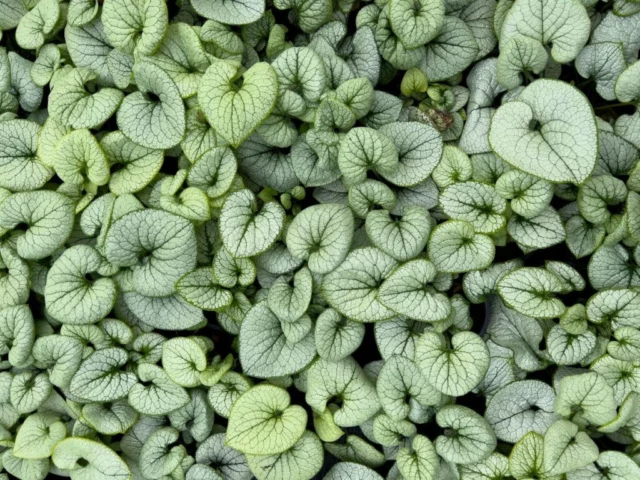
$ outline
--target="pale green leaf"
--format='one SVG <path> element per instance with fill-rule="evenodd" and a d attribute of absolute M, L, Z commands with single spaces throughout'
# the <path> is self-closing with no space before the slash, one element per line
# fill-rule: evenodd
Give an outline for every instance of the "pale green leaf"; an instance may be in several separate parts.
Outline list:
<path fill-rule="evenodd" d="M 17 433 L 13 450 L 13 455 L 18 458 L 29 459 L 42 459 L 50 457 L 56 444 L 67 436 L 67 431 L 63 422 L 55 415 L 51 413 L 36 413 L 27 417 Z"/>
<path fill-rule="evenodd" d="M 258 63 L 242 74 L 242 87 L 237 87 L 235 83 L 239 78 L 238 68 L 226 62 L 217 62 L 208 68 L 201 81 L 198 90 L 198 99 L 209 122 L 216 131 L 231 144 L 237 148 L 269 115 L 275 106 L 278 90 L 278 79 L 274 68 L 265 63 Z"/>
<path fill-rule="evenodd" d="M 341 403 L 333 414 L 335 422 L 339 427 L 349 427 L 359 425 L 368 420 L 380 410 L 380 404 L 377 397 L 375 387 L 355 360 L 349 356 L 337 362 L 331 362 L 321 358 L 311 366 L 308 373 L 307 382 L 306 402 L 312 407 L 315 412 L 324 412 L 331 400 L 335 398 L 339 399 Z"/>
<path fill-rule="evenodd" d="M 298 214 L 291 223 L 287 231 L 286 240 L 287 247 L 294 257 L 307 260 L 309 268 L 312 272 L 322 274 L 331 272 L 343 261 L 348 252 L 353 236 L 354 222 L 352 213 L 344 206 L 336 204 L 325 204 L 308 207 Z"/>
<path fill-rule="evenodd" d="M 53 462 L 59 469 L 70 470 L 70 476 L 72 480 L 127 480 L 132 477 L 128 466 L 113 450 L 100 442 L 78 437 L 70 437 L 56 444 L 52 457 Z"/>
<path fill-rule="evenodd" d="M 226 442 L 227 445 L 244 453 L 254 455 L 270 455 L 282 453 L 289 449 L 303 436 L 307 420 L 307 414 L 302 407 L 290 404 L 290 396 L 285 390 L 271 385 L 263 384 L 252 388 L 243 394 L 234 404 L 230 411 Z"/>
<path fill-rule="evenodd" d="M 554 393 L 552 388 L 545 383 L 537 380 L 523 380 L 510 383 L 497 391 L 491 398 L 487 406 L 485 417 L 491 425 L 495 432 L 498 439 L 511 443 L 515 443 L 528 433 L 533 431 L 543 435 L 549 426 L 558 418 L 554 411 Z"/>
<path fill-rule="evenodd" d="M 107 259 L 114 265 L 131 268 L 134 290 L 143 295 L 157 297 L 169 295 L 173 292 L 175 283 L 181 276 L 194 268 L 196 259 L 196 241 L 193 225 L 185 219 L 160 210 L 137 210 L 120 218 L 111 225 L 105 241 L 105 251 Z"/>
<path fill-rule="evenodd" d="M 449 220 L 440 224 L 433 230 L 429 239 L 427 250 L 431 260 L 439 272 L 458 273 L 487 268 L 493 260 L 495 252 L 495 245 L 489 236 L 477 233 L 472 224 L 461 220 Z"/>
<path fill-rule="evenodd" d="M 126 351 L 120 348 L 106 348 L 94 352 L 84 360 L 80 367 L 71 380 L 70 389 L 71 393 L 89 401 L 109 402 L 126 396 L 136 381 L 136 376 L 132 373 L 120 370 L 126 363 L 128 357 Z"/>
<path fill-rule="evenodd" d="M 565 83 L 554 80 L 541 79 L 534 82 L 524 89 L 515 101 L 509 102 L 501 106 L 492 118 L 489 141 L 494 152 L 505 161 L 526 172 L 552 182 L 568 182 L 580 184 L 591 174 L 597 160 L 597 131 L 592 109 L 586 97 L 578 90 Z"/>
<path fill-rule="evenodd" d="M 461 396 L 470 391 L 479 384 L 488 369 L 490 357 L 485 343 L 476 333 L 463 331 L 455 334 L 451 337 L 450 346 L 442 335 L 434 332 L 425 332 L 418 341 L 416 347 L 416 362 L 418 366 L 425 375 L 428 382 L 439 391 L 448 395 Z"/>
<path fill-rule="evenodd" d="M 434 443 L 436 451 L 441 457 L 450 462 L 458 464 L 471 464 L 480 461 L 489 456 L 496 446 L 496 438 L 488 422 L 477 413 L 467 407 L 456 405 L 447 405 L 439 410 L 436 416 L 436 421 L 439 426 L 446 429 L 449 435 L 441 435 L 437 437 Z"/>
<path fill-rule="evenodd" d="M 346 258 L 339 267 L 326 276 L 322 284 L 322 292 L 327 302 L 336 310 L 350 319 L 366 323 L 389 319 L 395 316 L 395 312 L 384 306 L 377 298 L 379 288 L 382 282 L 398 264 L 394 259 L 377 248 L 369 247 L 352 251 Z"/>
<path fill-rule="evenodd" d="M 293 374 L 305 368 L 315 357 L 315 343 L 313 333 L 307 335 L 297 343 L 290 343 L 284 334 L 283 327 L 275 314 L 263 302 L 256 305 L 247 313 L 242 323 L 240 331 L 240 360 L 244 373 L 261 378 L 275 377 Z"/>
<path fill-rule="evenodd" d="M 434 322 L 441 321 L 447 318 L 451 312 L 451 304 L 444 294 L 436 292 L 431 284 L 435 280 L 437 272 L 432 263 L 426 260 L 418 259 L 406 263 L 394 270 L 385 280 L 381 286 L 377 297 L 384 305 L 402 315 L 420 321 Z"/>
<path fill-rule="evenodd" d="M 559 420 L 550 426 L 544 437 L 543 452 L 543 471 L 549 474 L 557 475 L 581 468 L 595 461 L 598 457 L 598 447 L 586 433 L 579 430 L 578 426 L 566 420 Z"/>
<path fill-rule="evenodd" d="M 561 300 L 555 298 L 553 293 L 559 293 L 563 290 L 561 281 L 556 275 L 544 269 L 529 267 L 524 267 L 513 271 L 502 277 L 497 286 L 501 298 L 507 305 L 522 314 L 540 318 L 554 318 L 564 313 L 565 307 Z"/>
<path fill-rule="evenodd" d="M 76 245 L 66 250 L 54 263 L 48 273 L 44 294 L 47 313 L 60 322 L 72 325 L 94 323 L 106 317 L 113 307 L 116 299 L 116 285 L 112 278 L 94 278 L 86 276 L 96 274 L 102 265 L 104 260 L 97 250 L 87 245 Z"/>
<path fill-rule="evenodd" d="M 36 154 L 37 140 L 40 129 L 39 125 L 34 122 L 16 119 L 0 122 L 0 187 L 16 191 L 34 190 L 40 188 L 51 178 L 53 171 L 40 160 Z"/>
<path fill-rule="evenodd" d="M 143 55 L 153 54 L 162 41 L 168 27 L 168 12 L 166 3 L 161 0 L 105 0 L 101 17 L 104 25 L 104 30 L 111 44 L 125 53 Z"/>

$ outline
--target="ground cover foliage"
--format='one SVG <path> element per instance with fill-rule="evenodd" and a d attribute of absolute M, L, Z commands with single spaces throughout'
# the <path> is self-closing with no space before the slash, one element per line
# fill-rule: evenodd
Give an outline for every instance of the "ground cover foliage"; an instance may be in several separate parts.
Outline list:
<path fill-rule="evenodd" d="M 0 0 L 0 479 L 147 480 L 631 480 L 640 478 L 640 227 L 640 2 L 634 0 L 182 0 Z"/>

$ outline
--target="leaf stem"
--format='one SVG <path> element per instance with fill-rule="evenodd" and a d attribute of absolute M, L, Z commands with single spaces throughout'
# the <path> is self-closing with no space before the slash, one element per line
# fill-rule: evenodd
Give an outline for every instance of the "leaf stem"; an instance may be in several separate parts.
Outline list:
<path fill-rule="evenodd" d="M 599 107 L 594 107 L 594 110 L 603 110 L 609 108 L 613 108 L 627 106 L 633 106 L 634 104 L 635 103 L 627 102 L 619 102 L 621 103 L 616 103 L 612 104 L 597 106 Z"/>

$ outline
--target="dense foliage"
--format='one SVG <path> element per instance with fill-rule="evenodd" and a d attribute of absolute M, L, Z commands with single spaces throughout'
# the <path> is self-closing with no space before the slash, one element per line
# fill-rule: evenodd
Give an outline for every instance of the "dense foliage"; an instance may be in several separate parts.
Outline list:
<path fill-rule="evenodd" d="M 35 480 L 68 476 L 75 480 L 487 480 L 640 480 L 640 11 L 640 0 L 231 0 L 0 0 L 0 479 Z"/>

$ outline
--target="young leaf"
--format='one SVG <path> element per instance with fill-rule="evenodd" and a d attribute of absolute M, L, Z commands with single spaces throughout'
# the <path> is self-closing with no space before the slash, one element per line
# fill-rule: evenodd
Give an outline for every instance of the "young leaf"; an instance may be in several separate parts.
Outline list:
<path fill-rule="evenodd" d="M 307 415 L 304 409 L 297 405 L 290 405 L 290 396 L 285 390 L 271 385 L 263 384 L 254 387 L 240 396 L 231 409 L 229 417 L 229 424 L 226 437 L 226 444 L 246 454 L 255 455 L 272 455 L 281 453 L 293 447 L 298 440 L 303 436 L 307 420 Z"/>
<path fill-rule="evenodd" d="M 207 69 L 200 83 L 198 90 L 198 99 L 209 122 L 216 132 L 229 142 L 232 146 L 237 147 L 266 119 L 273 109 L 277 100 L 278 86 L 278 80 L 276 72 L 269 64 L 261 62 L 256 64 L 241 75 L 243 80 L 241 88 L 235 85 L 240 76 L 237 68 L 226 62 L 216 62 Z"/>

